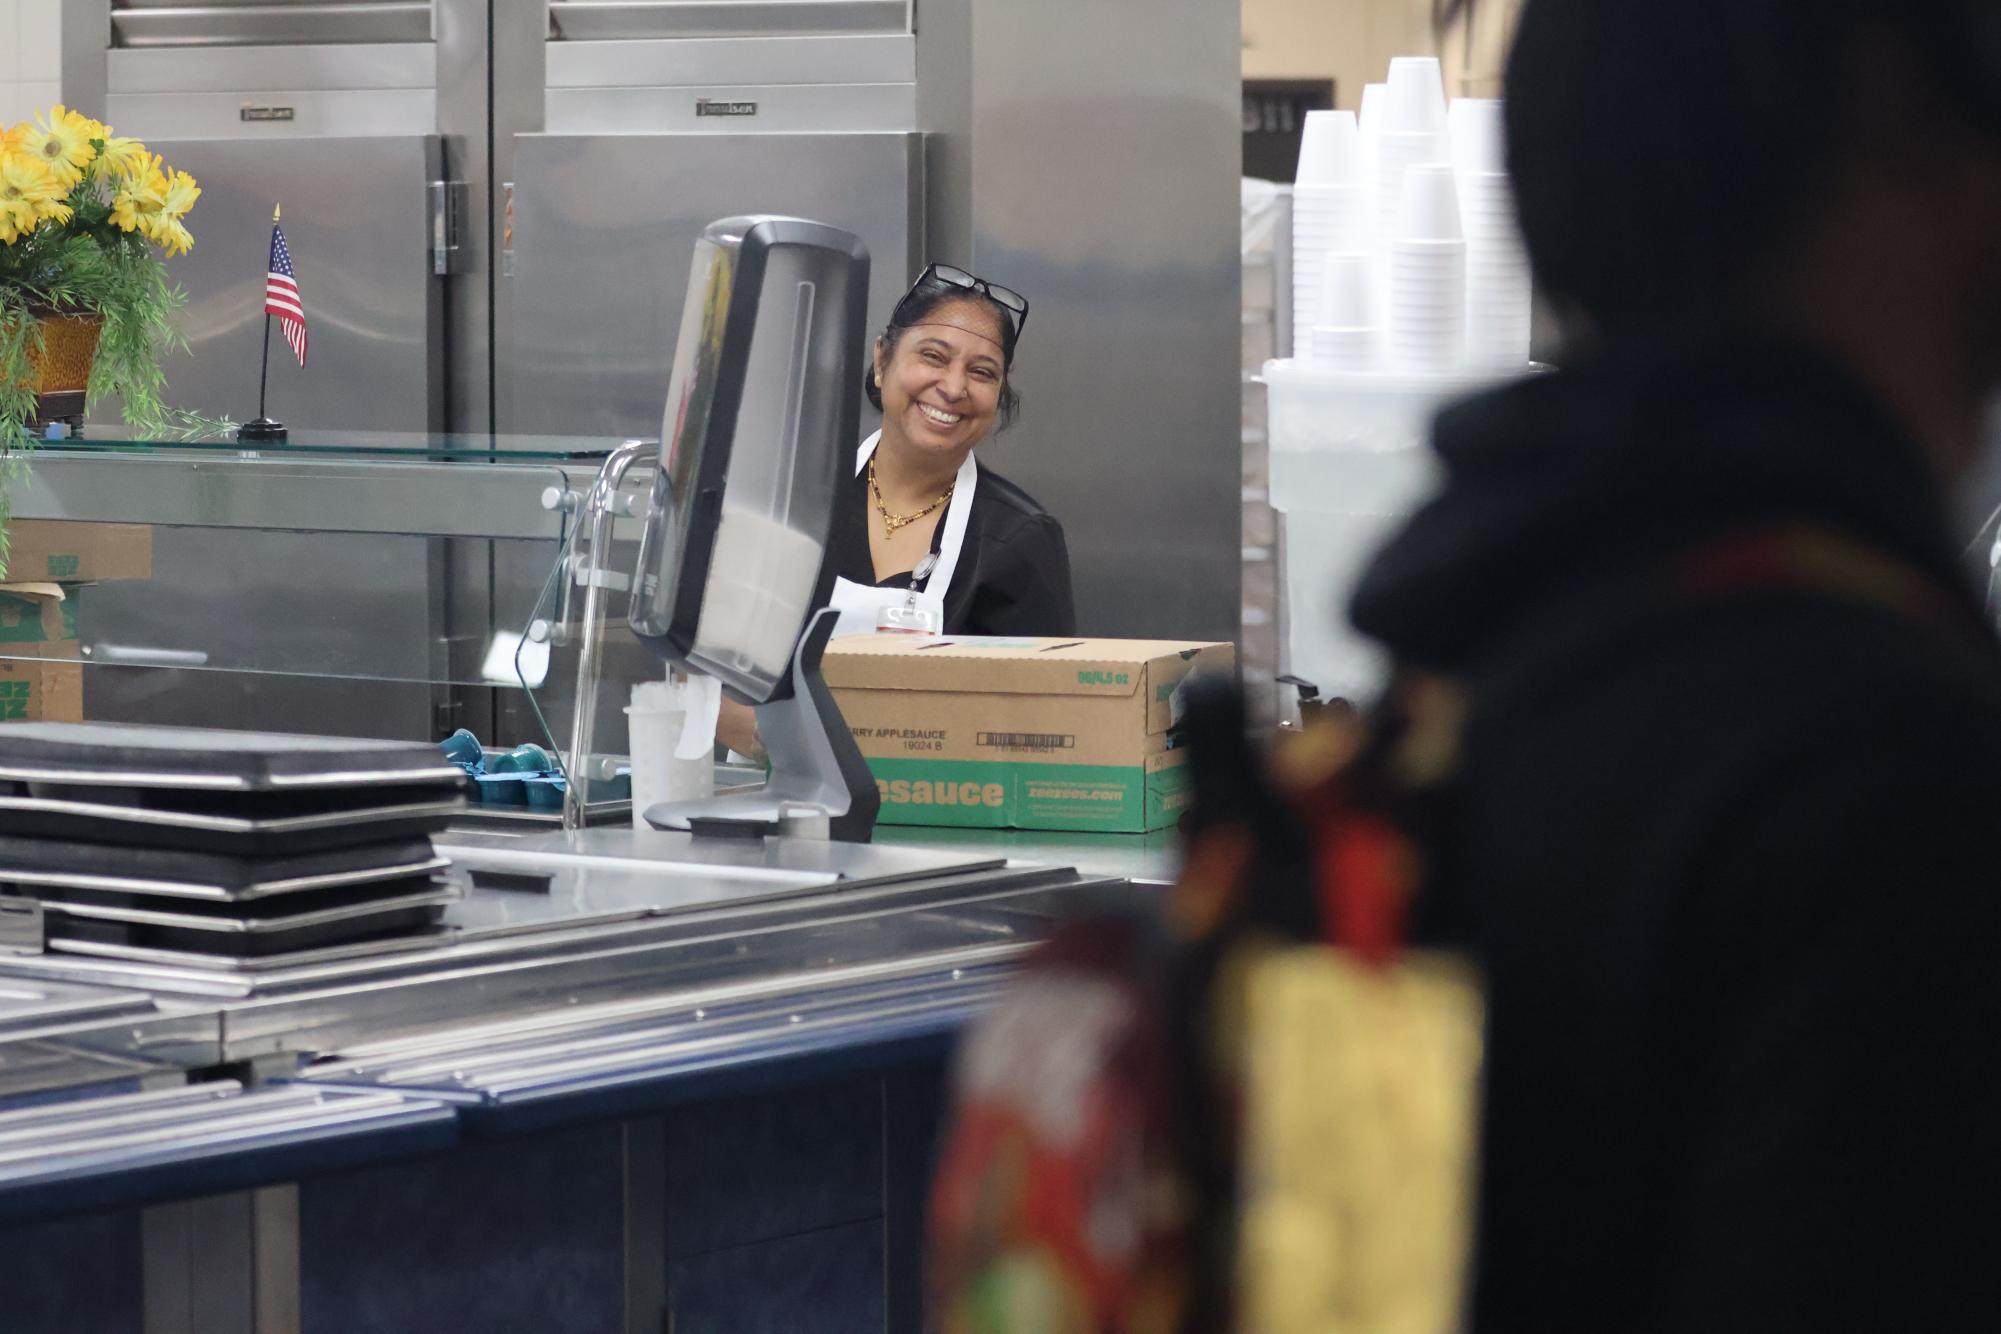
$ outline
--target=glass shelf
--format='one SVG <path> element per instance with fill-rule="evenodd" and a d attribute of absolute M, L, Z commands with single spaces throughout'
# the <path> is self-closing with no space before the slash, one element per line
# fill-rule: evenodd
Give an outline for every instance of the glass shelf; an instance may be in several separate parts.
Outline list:
<path fill-rule="evenodd" d="M 496 743 L 567 737 L 578 653 L 563 639 L 527 650 L 530 690 L 514 676 L 514 647 L 534 620 L 561 621 L 559 561 L 572 516 L 559 499 L 589 490 L 602 454 L 622 442 L 601 438 L 396 435 L 315 432 L 281 446 L 248 450 L 228 441 L 139 441 L 105 436 L 42 444 L 8 474 L 14 544 L 7 580 L 42 588 L 0 590 L 0 717 L 89 718 L 435 740 L 468 721 Z M 609 629 L 600 749 L 617 754 L 624 743 L 623 699 L 634 682 L 662 679 L 665 669 L 618 622 Z M 615 568 L 628 577 L 636 558 L 636 523 L 618 523 Z M 642 505 L 652 474 L 643 467 L 628 482 L 629 501 Z"/>
<path fill-rule="evenodd" d="M 126 426 L 87 426 L 83 436 L 35 443 L 34 452 L 46 454 L 140 455 L 149 456 L 184 454 L 257 458 L 344 458 L 419 461 L 539 462 L 601 459 L 624 442 L 614 437 L 472 433 L 422 433 L 298 430 L 285 441 L 239 442 L 233 435 L 154 439 L 135 436 Z"/>

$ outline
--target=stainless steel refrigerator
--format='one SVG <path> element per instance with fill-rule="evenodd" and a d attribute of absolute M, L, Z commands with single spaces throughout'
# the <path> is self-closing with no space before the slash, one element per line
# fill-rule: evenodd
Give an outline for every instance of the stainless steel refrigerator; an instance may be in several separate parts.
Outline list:
<path fill-rule="evenodd" d="M 805 214 L 857 232 L 872 250 L 871 323 L 882 323 L 902 287 L 926 260 L 952 261 L 1026 292 L 1035 306 L 1015 373 L 1027 403 L 1021 426 L 990 444 L 989 462 L 1047 504 L 1069 531 L 1083 629 L 1098 634 L 1235 638 L 1240 564 L 1237 191 L 1240 145 L 1237 7 L 1199 0 L 432 0 L 257 0 L 195 5 L 148 0 L 64 0 L 64 84 L 71 101 L 149 139 L 203 182 L 195 254 L 178 263 L 195 355 L 170 366 L 172 398 L 204 412 L 253 413 L 261 283 L 271 204 L 280 200 L 312 327 L 312 364 L 302 373 L 279 350 L 272 359 L 271 412 L 299 428 L 653 434 L 657 429 L 689 252 L 702 224 L 752 210 Z M 251 635 L 279 598 L 449 609 L 425 634 L 457 640 L 520 615 L 544 571 L 452 552 L 379 570 L 330 570 L 286 556 L 276 538 L 241 577 L 207 589 L 156 587 L 166 605 L 210 608 L 216 635 Z M 382 710 L 383 727 L 425 733 L 454 718 L 494 718 L 495 699 L 459 689 Z M 245 566 L 241 547 L 215 557 Z"/>

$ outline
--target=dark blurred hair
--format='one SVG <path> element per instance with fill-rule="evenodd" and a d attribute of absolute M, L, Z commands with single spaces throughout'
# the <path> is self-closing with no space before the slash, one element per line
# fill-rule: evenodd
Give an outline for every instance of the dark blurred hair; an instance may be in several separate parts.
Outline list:
<path fill-rule="evenodd" d="M 1507 139 L 1524 234 L 1541 289 L 1560 310 L 1581 313 L 1601 329 L 1683 324 L 1728 311 L 1743 300 L 1750 282 L 1811 220 L 1857 130 L 1853 57 L 1872 36 L 1903 40 L 1948 108 L 2001 141 L 2001 0 L 1526 0 L 1507 70 Z M 1433 0 L 1440 28 L 1472 15 L 1479 0 Z"/>
<path fill-rule="evenodd" d="M 902 322 L 887 325 L 876 340 L 882 348 L 885 365 L 893 360 L 902 339 L 910 328 L 928 321 L 929 317 L 943 306 L 955 302 L 967 302 L 990 310 L 1002 329 L 1008 329 L 1009 314 L 997 302 L 975 291 L 954 289 L 938 290 L 919 288 L 898 307 Z M 994 433 L 1006 431 L 1014 424 L 1020 410 L 1021 398 L 1012 381 L 1011 368 L 1003 368 Z M 882 395 L 871 357 L 865 380 L 865 393 L 872 406 L 879 412 L 883 407 Z"/>

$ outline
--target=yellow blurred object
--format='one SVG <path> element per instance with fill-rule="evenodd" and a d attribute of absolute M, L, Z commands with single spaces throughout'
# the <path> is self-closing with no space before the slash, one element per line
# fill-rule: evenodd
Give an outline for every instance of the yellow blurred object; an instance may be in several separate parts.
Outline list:
<path fill-rule="evenodd" d="M 1240 1327 L 1244 1334 L 1451 1334 L 1460 1327 L 1470 1246 L 1484 1000 L 1473 970 L 1454 960 L 1411 953 L 1382 968 L 1321 945 L 1262 950 L 1243 971 L 1242 1035 L 1246 1046 Z"/>

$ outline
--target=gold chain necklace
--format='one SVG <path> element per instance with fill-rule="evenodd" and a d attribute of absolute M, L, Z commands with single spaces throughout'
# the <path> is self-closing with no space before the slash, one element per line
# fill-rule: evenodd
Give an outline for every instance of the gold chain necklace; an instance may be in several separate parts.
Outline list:
<path fill-rule="evenodd" d="M 913 514 L 903 515 L 892 513 L 885 504 L 877 478 L 874 456 L 869 459 L 869 483 L 875 506 L 884 522 L 887 536 L 892 536 L 902 528 L 931 514 L 951 499 L 956 486 L 956 478 L 936 500 Z"/>

